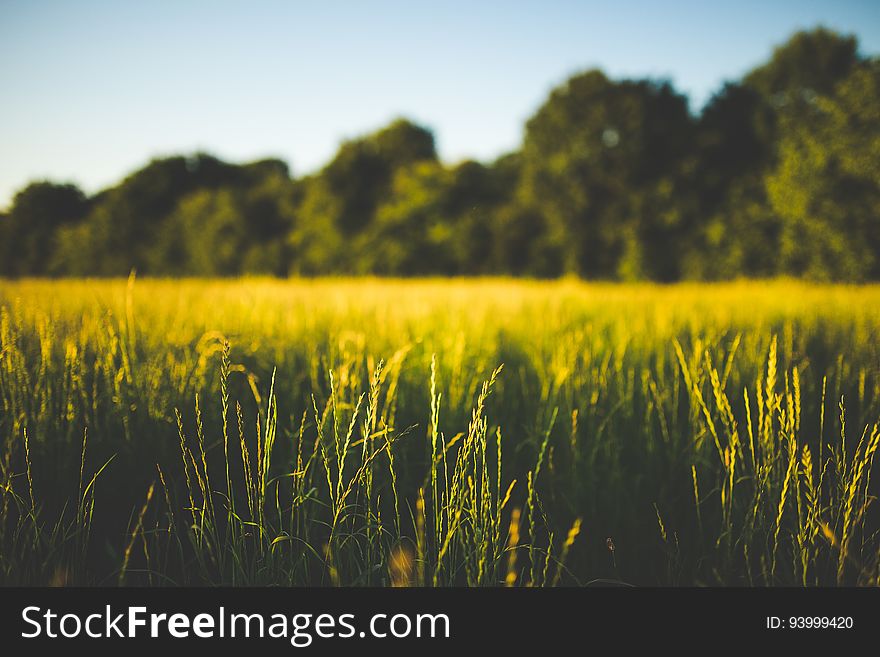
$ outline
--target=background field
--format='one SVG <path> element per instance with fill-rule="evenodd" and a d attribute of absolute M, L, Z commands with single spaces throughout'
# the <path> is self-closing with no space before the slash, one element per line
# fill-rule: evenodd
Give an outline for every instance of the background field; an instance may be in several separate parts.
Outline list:
<path fill-rule="evenodd" d="M 644 585 L 823 585 L 880 583 L 880 547 L 873 459 L 880 437 L 880 287 L 814 286 L 793 282 L 658 286 L 491 280 L 133 280 L 0 282 L 0 434 L 3 444 L 0 477 L 0 583 L 149 584 L 536 585 L 606 583 Z"/>

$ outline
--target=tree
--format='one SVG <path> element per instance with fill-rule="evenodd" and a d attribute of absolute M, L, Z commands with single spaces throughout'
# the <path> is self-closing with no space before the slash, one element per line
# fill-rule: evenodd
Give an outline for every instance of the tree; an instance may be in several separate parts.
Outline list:
<path fill-rule="evenodd" d="M 784 273 L 822 280 L 865 281 L 880 276 L 880 133 L 880 61 L 875 60 L 858 66 L 828 95 L 817 95 L 811 103 L 811 110 L 806 121 L 802 110 L 795 115 L 782 115 L 779 164 L 766 177 L 767 192 L 775 212 L 783 219 L 779 256 Z"/>
<path fill-rule="evenodd" d="M 774 273 L 777 260 L 775 253 L 778 240 L 778 223 L 769 206 L 763 183 L 763 176 L 775 157 L 775 146 L 772 139 L 775 129 L 775 112 L 763 96 L 753 88 L 739 83 L 727 83 L 708 101 L 699 118 L 694 149 L 698 165 L 694 171 L 692 188 L 697 196 L 695 212 L 699 219 L 688 238 L 681 265 L 682 277 L 694 279 L 726 279 L 740 275 L 767 276 Z"/>
<path fill-rule="evenodd" d="M 675 224 L 683 219 L 657 204 L 666 203 L 671 182 L 684 165 L 693 129 L 685 98 L 675 92 L 668 83 L 645 81 L 611 81 L 598 70 L 580 73 L 552 92 L 549 99 L 527 123 L 524 143 L 520 203 L 541 213 L 562 252 L 562 270 L 588 277 L 642 277 L 667 268 L 667 263 L 647 262 L 637 243 L 642 232 L 648 231 L 663 242 L 664 258 L 674 262 L 674 235 L 685 228 Z"/>
<path fill-rule="evenodd" d="M 768 196 L 767 180 L 782 159 L 791 159 L 783 134 L 796 124 L 809 131 L 816 120 L 815 104 L 818 96 L 832 93 L 836 85 L 854 70 L 860 60 L 855 39 L 819 27 L 809 32 L 799 32 L 775 50 L 770 61 L 747 74 L 741 83 L 728 83 L 710 100 L 700 116 L 696 149 L 699 166 L 694 186 L 699 195 L 699 216 L 703 218 L 694 234 L 683 263 L 684 275 L 694 278 L 729 278 L 743 275 L 764 277 L 785 273 L 786 267 L 780 257 L 787 219 L 779 214 L 780 196 L 773 202 Z"/>
<path fill-rule="evenodd" d="M 146 256 L 150 270 L 179 275 L 226 276 L 243 274 L 286 275 L 289 264 L 287 238 L 293 223 L 291 197 L 293 190 L 286 165 L 275 160 L 266 160 L 242 166 L 235 183 L 213 188 L 201 188 L 183 197 L 163 224 L 163 228 L 151 244 Z"/>
<path fill-rule="evenodd" d="M 700 116 L 697 133 L 697 147 L 701 173 L 702 200 L 708 207 L 713 208 L 722 202 L 731 183 L 742 176 L 753 173 L 767 164 L 772 154 L 772 143 L 768 138 L 774 117 L 771 109 L 757 91 L 747 86 L 735 83 L 726 83 L 721 90 L 710 99 Z"/>
<path fill-rule="evenodd" d="M 433 136 L 430 131 L 405 119 L 397 119 L 388 126 L 372 134 L 344 142 L 332 161 L 317 174 L 299 182 L 297 189 L 296 221 L 287 238 L 291 261 L 290 273 L 304 275 L 335 273 L 353 273 L 365 269 L 353 250 L 352 243 L 374 223 L 379 206 L 390 199 L 395 175 L 401 170 L 419 163 L 437 163 Z"/>
<path fill-rule="evenodd" d="M 453 273 L 460 275 L 488 274 L 498 272 L 496 238 L 499 209 L 509 201 L 516 181 L 516 164 L 509 159 L 502 158 L 490 167 L 471 160 L 465 161 L 452 168 L 449 173 L 447 186 L 443 193 L 442 210 L 453 227 L 451 246 L 456 264 Z"/>
<path fill-rule="evenodd" d="M 563 269 L 565 246 L 564 236 L 558 232 L 558 226 L 550 227 L 545 216 L 535 208 L 514 202 L 502 207 L 497 213 L 495 233 L 495 271 L 516 276 L 528 276 L 540 278 L 555 278 L 565 273 Z"/>
<path fill-rule="evenodd" d="M 180 229 L 179 221 L 170 221 L 183 200 L 195 192 L 204 190 L 239 189 L 260 184 L 267 177 L 288 181 L 287 165 L 276 160 L 268 160 L 241 167 L 226 163 L 209 155 L 198 153 L 191 157 L 178 156 L 153 160 L 145 167 L 128 176 L 118 185 L 97 195 L 93 200 L 89 214 L 83 221 L 60 230 L 58 236 L 59 248 L 53 263 L 57 270 L 76 275 L 126 275 L 133 267 L 141 274 L 166 274 L 189 268 L 179 262 L 182 256 L 176 231 Z"/>
<path fill-rule="evenodd" d="M 12 276 L 38 276 L 53 273 L 52 260 L 56 245 L 56 234 L 59 229 L 79 221 L 89 209 L 89 202 L 80 189 L 70 184 L 56 184 L 45 181 L 30 184 L 15 195 L 9 215 L 3 221 L 0 238 L 0 274 Z"/>
<path fill-rule="evenodd" d="M 240 191 L 240 218 L 247 229 L 247 242 L 241 264 L 241 273 L 285 276 L 289 270 L 291 257 L 288 236 L 296 220 L 296 189 L 291 180 L 286 166 L 271 168 L 262 163 L 251 166 L 258 170 L 261 177 L 255 177 L 252 183 Z"/>
<path fill-rule="evenodd" d="M 343 142 L 333 160 L 316 174 L 294 181 L 284 161 L 270 159 L 237 166 L 204 154 L 157 159 L 89 200 L 73 186 L 38 182 L 19 192 L 8 214 L 0 214 L 0 275 L 125 275 L 134 267 L 142 274 L 238 275 L 243 273 L 309 275 L 366 273 L 395 275 L 500 273 L 544 277 L 574 274 L 587 278 L 674 280 L 790 275 L 826 280 L 871 280 L 880 278 L 880 169 L 878 63 L 860 57 L 856 39 L 821 28 L 795 34 L 741 81 L 726 83 L 695 119 L 688 110 L 686 99 L 663 80 L 612 80 L 596 69 L 577 74 L 554 90 L 526 125 L 522 149 L 486 165 L 469 160 L 450 167 L 439 162 L 430 130 L 401 118 L 376 132 Z"/>
<path fill-rule="evenodd" d="M 343 251 L 344 241 L 336 221 L 340 207 L 339 200 L 333 193 L 326 180 L 322 176 L 316 175 L 297 181 L 295 188 L 296 208 L 295 213 L 296 219 L 287 237 L 287 244 L 290 255 L 289 274 L 301 276 L 310 276 L 351 271 L 351 259 L 345 262 Z"/>
<path fill-rule="evenodd" d="M 395 172 L 407 166 L 420 162 L 436 162 L 437 158 L 432 134 L 427 130 L 404 119 L 398 119 L 387 127 L 371 135 L 343 143 L 335 157 L 320 174 L 321 183 L 312 189 L 327 196 L 327 202 L 321 204 L 324 210 L 330 212 L 334 223 L 343 234 L 351 235 L 365 228 L 372 220 L 378 205 L 388 197 Z"/>
<path fill-rule="evenodd" d="M 465 275 L 491 272 L 493 257 L 493 223 L 495 211 L 506 195 L 496 180 L 497 171 L 476 162 L 466 161 L 452 168 L 446 168 L 436 162 L 424 161 L 396 171 L 389 198 L 377 208 L 375 219 L 354 242 L 352 247 L 356 272 L 401 275 Z"/>
<path fill-rule="evenodd" d="M 832 93 L 839 82 L 849 75 L 859 62 L 857 39 L 853 36 L 843 36 L 819 26 L 815 30 L 798 32 L 782 45 L 775 49 L 770 61 L 747 74 L 744 79 L 745 85 L 757 91 L 778 108 L 817 94 L 827 95 Z"/>
<path fill-rule="evenodd" d="M 357 273 L 374 273 L 384 275 L 422 275 L 453 272 L 455 265 L 452 242 L 454 229 L 453 218 L 447 215 L 444 208 L 445 194 L 449 186 L 449 172 L 436 163 L 424 162 L 397 172 L 393 182 L 393 191 L 388 200 L 377 209 L 375 221 L 371 223 L 354 246 L 353 253 Z"/>

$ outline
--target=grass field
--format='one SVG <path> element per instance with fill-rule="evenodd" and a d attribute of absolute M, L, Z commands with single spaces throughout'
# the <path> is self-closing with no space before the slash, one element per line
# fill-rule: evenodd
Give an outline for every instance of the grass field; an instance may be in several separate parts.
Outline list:
<path fill-rule="evenodd" d="M 0 281 L 0 584 L 275 585 L 872 585 L 880 584 L 880 520 L 874 459 L 880 437 L 880 287 L 814 286 L 792 282 L 662 286 L 585 284 L 576 282 L 315 280 L 316 281 Z"/>

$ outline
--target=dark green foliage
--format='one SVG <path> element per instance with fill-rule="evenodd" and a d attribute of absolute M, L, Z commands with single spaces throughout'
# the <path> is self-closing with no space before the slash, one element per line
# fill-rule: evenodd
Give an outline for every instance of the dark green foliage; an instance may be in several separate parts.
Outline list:
<path fill-rule="evenodd" d="M 745 83 L 767 98 L 773 99 L 775 105 L 784 105 L 806 91 L 818 94 L 831 94 L 840 80 L 846 77 L 856 66 L 859 60 L 856 37 L 843 37 L 825 28 L 818 28 L 812 31 L 798 33 L 782 46 L 776 49 L 770 62 L 757 68 L 746 76 Z"/>
<path fill-rule="evenodd" d="M 7 215 L 0 214 L 0 275 L 127 275 L 132 268 L 145 275 L 193 276 L 371 274 L 392 276 L 509 274 L 549 278 L 567 274 L 593 279 L 669 281 L 788 275 L 818 280 L 861 281 L 880 279 L 880 175 L 876 145 L 880 124 L 877 63 L 860 55 L 855 38 L 819 28 L 795 35 L 740 81 L 726 83 L 697 116 L 689 110 L 687 99 L 662 80 L 612 80 L 596 69 L 577 74 L 554 90 L 525 126 L 522 148 L 491 163 L 440 164 L 431 131 L 403 118 L 374 133 L 345 141 L 331 162 L 315 174 L 294 181 L 283 161 L 269 160 L 238 166 L 201 154 L 155 160 L 117 185 L 88 199 L 73 186 L 37 182 L 19 193 Z"/>
<path fill-rule="evenodd" d="M 591 71 L 574 77 L 556 91 L 527 124 L 523 152 L 522 194 L 527 203 L 541 209 L 549 224 L 564 236 L 563 261 L 565 271 L 590 278 L 651 278 L 653 266 L 665 271 L 666 263 L 645 263 L 643 251 L 649 236 L 659 244 L 671 241 L 683 217 L 668 213 L 666 198 L 691 144 L 692 124 L 684 97 L 676 94 L 669 85 L 642 81 L 613 82 L 598 71 Z"/>
<path fill-rule="evenodd" d="M 767 179 L 767 188 L 772 207 L 781 219 L 780 259 L 785 273 L 804 273 L 815 279 L 862 281 L 876 279 L 880 273 L 880 161 L 878 155 L 880 144 L 880 61 L 861 65 L 836 86 L 834 95 L 817 97 L 799 111 L 798 115 L 810 114 L 808 122 L 786 113 L 782 115 L 778 163 Z"/>
<path fill-rule="evenodd" d="M 66 227 L 81 219 L 89 209 L 89 202 L 78 188 L 72 185 L 47 182 L 37 182 L 29 185 L 17 194 L 9 214 L 0 216 L 0 275 L 14 276 L 27 275 L 43 275 L 51 273 L 50 263 L 45 256 L 52 251 L 58 233 Z"/>
<path fill-rule="evenodd" d="M 390 195 L 394 173 L 406 167 L 423 161 L 436 162 L 436 155 L 432 133 L 405 120 L 400 119 L 374 135 L 344 143 L 335 158 L 320 174 L 324 184 L 320 189 L 331 196 L 333 212 L 331 218 L 342 234 L 349 235 L 365 228 L 373 219 L 378 205 Z"/>
<path fill-rule="evenodd" d="M 494 210 L 505 200 L 505 181 L 493 170 L 475 162 L 467 161 L 453 168 L 444 168 L 435 163 L 425 163 L 402 170 L 394 177 L 391 197 L 377 209 L 375 220 L 352 245 L 360 273 L 419 275 L 442 273 L 460 275 L 492 273 L 495 243 L 492 222 Z"/>

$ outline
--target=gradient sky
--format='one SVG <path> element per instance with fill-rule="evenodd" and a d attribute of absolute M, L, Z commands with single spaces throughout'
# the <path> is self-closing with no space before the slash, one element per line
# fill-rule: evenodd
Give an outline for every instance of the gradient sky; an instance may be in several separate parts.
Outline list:
<path fill-rule="evenodd" d="M 441 157 L 450 163 L 468 157 L 487 160 L 519 146 L 523 124 L 555 86 L 577 71 L 598 66 L 614 77 L 664 77 L 689 96 L 696 111 L 723 81 L 735 79 L 770 56 L 773 48 L 797 30 L 822 25 L 858 36 L 863 54 L 880 53 L 880 1 L 795 0 L 662 2 L 629 0 L 609 2 L 546 0 L 464 1 L 210 1 L 0 0 L 0 208 L 28 181 L 45 178 L 76 183 L 92 194 L 159 155 L 204 150 L 235 162 L 275 155 L 290 162 L 295 176 L 314 171 L 330 159 L 342 139 L 374 130 L 397 116 L 407 116 L 433 129 Z"/>

